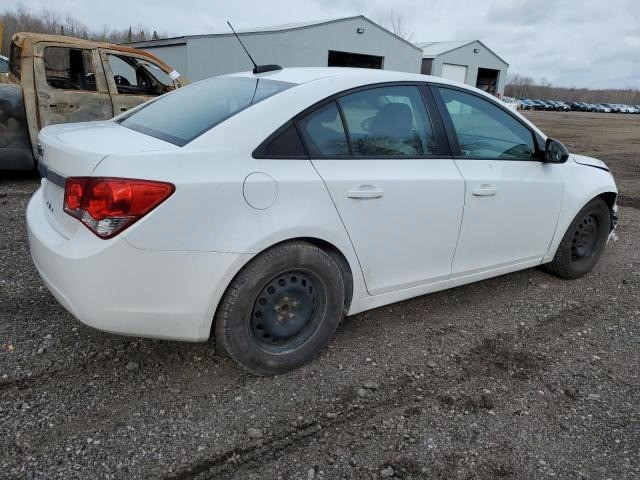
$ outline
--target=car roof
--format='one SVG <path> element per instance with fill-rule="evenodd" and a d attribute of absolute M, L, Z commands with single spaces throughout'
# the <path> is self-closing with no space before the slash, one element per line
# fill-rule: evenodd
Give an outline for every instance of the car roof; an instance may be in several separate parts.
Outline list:
<path fill-rule="evenodd" d="M 338 77 L 350 77 L 362 81 L 363 85 L 369 83 L 403 81 L 416 81 L 423 82 L 430 81 L 442 84 L 446 84 L 462 86 L 469 88 L 470 86 L 442 78 L 413 73 L 374 69 L 339 67 L 292 67 L 259 74 L 254 74 L 250 71 L 230 74 L 229 76 L 234 76 L 266 78 L 295 84 L 299 84 L 328 79 L 334 79 Z"/>

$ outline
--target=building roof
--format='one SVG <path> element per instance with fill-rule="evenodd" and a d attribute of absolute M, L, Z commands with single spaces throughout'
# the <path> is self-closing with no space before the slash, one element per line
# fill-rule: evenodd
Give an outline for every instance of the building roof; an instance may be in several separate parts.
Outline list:
<path fill-rule="evenodd" d="M 395 37 L 399 40 L 416 49 L 421 51 L 421 48 L 374 22 L 363 15 L 357 15 L 355 16 L 327 19 L 293 23 L 274 25 L 244 29 L 236 29 L 237 35 L 267 34 L 298 30 L 332 23 L 356 20 L 361 20 L 365 21 Z M 191 35 L 187 35 L 156 40 L 141 41 L 128 43 L 129 45 L 137 47 L 148 47 L 183 44 L 189 39 L 194 38 L 204 38 L 233 35 L 232 31 L 207 34 Z"/>
<path fill-rule="evenodd" d="M 506 61 L 495 53 L 479 40 L 464 40 L 460 41 L 451 41 L 429 42 L 416 42 L 416 46 L 423 50 L 423 58 L 433 58 L 476 42 L 480 44 L 501 61 L 508 65 Z"/>
<path fill-rule="evenodd" d="M 423 58 L 434 57 L 446 52 L 456 49 L 469 44 L 474 41 L 441 41 L 439 42 L 417 42 L 415 45 L 422 49 L 423 53 Z"/>

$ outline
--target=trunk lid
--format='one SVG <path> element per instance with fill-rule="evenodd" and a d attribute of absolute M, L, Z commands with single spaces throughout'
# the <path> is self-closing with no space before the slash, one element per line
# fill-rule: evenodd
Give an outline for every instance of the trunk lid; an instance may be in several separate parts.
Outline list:
<path fill-rule="evenodd" d="M 89 122 L 77 124 L 63 124 L 46 127 L 39 134 L 39 168 L 42 178 L 43 198 L 44 208 L 49 222 L 63 237 L 70 238 L 81 223 L 77 220 L 64 212 L 64 190 L 66 177 L 90 176 L 100 162 L 110 154 L 123 154 L 147 151 L 179 149 L 177 146 L 126 128 L 112 121 L 105 122 Z"/>

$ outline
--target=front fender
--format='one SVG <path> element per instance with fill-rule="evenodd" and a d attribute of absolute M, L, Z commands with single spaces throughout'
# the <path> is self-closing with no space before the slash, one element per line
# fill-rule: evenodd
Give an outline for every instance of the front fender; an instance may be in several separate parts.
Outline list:
<path fill-rule="evenodd" d="M 604 194 L 612 194 L 617 196 L 618 192 L 613 176 L 609 171 L 570 161 L 563 165 L 563 194 L 562 205 L 555 233 L 546 256 L 541 263 L 545 263 L 553 260 L 557 249 L 565 233 L 578 212 L 589 202 L 593 199 Z"/>
<path fill-rule="evenodd" d="M 0 85 L 0 170 L 29 170 L 35 167 L 29 134 L 21 85 L 5 83 Z"/>

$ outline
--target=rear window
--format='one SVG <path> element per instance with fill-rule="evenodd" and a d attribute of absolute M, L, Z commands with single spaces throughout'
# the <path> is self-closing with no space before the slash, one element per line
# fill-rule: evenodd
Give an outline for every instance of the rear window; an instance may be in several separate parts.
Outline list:
<path fill-rule="evenodd" d="M 182 146 L 244 109 L 262 100 L 287 89 L 295 85 L 290 83 L 260 78 L 242 77 L 215 77 L 180 89 L 147 104 L 118 121 L 123 126 L 177 145 Z"/>

